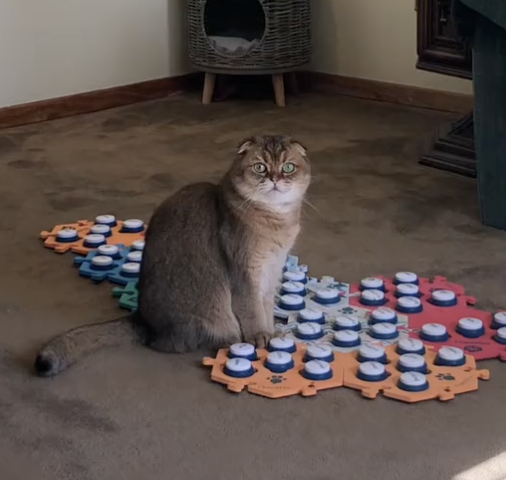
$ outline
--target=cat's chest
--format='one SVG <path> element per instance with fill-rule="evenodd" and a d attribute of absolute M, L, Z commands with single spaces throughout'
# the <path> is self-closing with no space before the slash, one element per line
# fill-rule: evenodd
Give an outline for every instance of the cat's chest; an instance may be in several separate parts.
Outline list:
<path fill-rule="evenodd" d="M 293 242 L 288 245 L 265 252 L 264 253 L 259 260 L 258 265 L 259 266 L 258 273 L 258 282 L 262 296 L 271 295 L 279 282 L 281 277 L 283 267 L 285 263 L 289 251 L 293 245 Z"/>
<path fill-rule="evenodd" d="M 257 237 L 253 247 L 250 251 L 252 255 L 252 265 L 254 265 L 254 273 L 262 296 L 271 296 L 279 283 L 281 276 L 283 267 L 286 261 L 288 253 L 292 248 L 296 239 L 299 229 L 299 225 L 294 225 L 293 228 L 285 229 L 281 231 L 272 230 L 268 233 Z"/>

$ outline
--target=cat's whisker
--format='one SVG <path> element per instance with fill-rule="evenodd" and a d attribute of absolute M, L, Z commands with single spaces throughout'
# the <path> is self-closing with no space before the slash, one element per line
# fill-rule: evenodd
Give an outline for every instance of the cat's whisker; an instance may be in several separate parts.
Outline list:
<path fill-rule="evenodd" d="M 320 211 L 315 205 L 305 198 L 303 198 L 303 203 L 307 204 L 309 206 L 314 210 L 319 213 L 320 213 Z"/>
<path fill-rule="evenodd" d="M 251 206 L 253 201 L 252 198 L 245 198 L 244 201 L 238 204 L 233 207 L 233 211 L 239 213 L 239 220 L 243 221 L 242 220 L 248 211 Z"/>
<path fill-rule="evenodd" d="M 237 207 L 237 210 L 240 210 L 244 208 L 244 212 L 243 213 L 248 210 L 248 209 L 252 204 L 254 201 L 254 197 L 258 192 L 259 191 L 255 191 L 251 197 L 245 199 L 244 202 Z"/>
<path fill-rule="evenodd" d="M 242 205 L 245 207 L 240 216 L 241 221 L 245 216 L 250 208 L 253 204 L 253 199 L 259 192 L 259 188 L 257 188 L 252 197 L 247 199 L 246 200 Z"/>
<path fill-rule="evenodd" d="M 242 214 L 246 213 L 248 209 L 251 206 L 252 200 L 253 202 L 252 197 L 247 197 L 249 198 L 245 198 L 243 202 L 233 207 L 233 210 L 236 211 L 241 211 L 244 207 L 244 211 L 242 213 Z M 258 189 L 254 194 L 255 196 L 258 192 Z"/>

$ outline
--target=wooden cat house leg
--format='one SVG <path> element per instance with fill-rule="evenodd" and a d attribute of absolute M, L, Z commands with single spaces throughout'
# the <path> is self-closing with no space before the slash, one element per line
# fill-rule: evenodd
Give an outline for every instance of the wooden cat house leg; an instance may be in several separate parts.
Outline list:
<path fill-rule="evenodd" d="M 212 73 L 207 73 L 206 71 L 205 75 L 204 86 L 203 90 L 202 103 L 205 105 L 212 103 L 213 96 L 216 80 L 216 74 Z"/>
<path fill-rule="evenodd" d="M 285 95 L 284 78 L 283 74 L 274 74 L 272 76 L 273 88 L 274 86 L 275 99 L 277 106 L 283 107 L 286 105 L 285 100 Z"/>

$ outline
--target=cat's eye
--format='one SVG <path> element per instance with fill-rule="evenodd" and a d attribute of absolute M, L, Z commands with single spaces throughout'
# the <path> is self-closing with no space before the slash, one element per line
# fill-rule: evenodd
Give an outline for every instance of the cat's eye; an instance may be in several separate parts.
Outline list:
<path fill-rule="evenodd" d="M 266 173 L 267 169 L 266 165 L 262 163 L 257 163 L 253 165 L 253 170 L 258 174 L 262 174 Z"/>
<path fill-rule="evenodd" d="M 296 166 L 292 163 L 285 163 L 282 168 L 282 169 L 285 174 L 291 174 L 295 172 L 296 168 Z"/>

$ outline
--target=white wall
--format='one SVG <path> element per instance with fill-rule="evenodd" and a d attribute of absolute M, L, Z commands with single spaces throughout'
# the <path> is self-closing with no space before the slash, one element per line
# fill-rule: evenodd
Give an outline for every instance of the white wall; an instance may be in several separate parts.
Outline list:
<path fill-rule="evenodd" d="M 187 72 L 184 25 L 185 0 L 0 0 L 0 107 L 28 102 L 181 74 Z"/>
<path fill-rule="evenodd" d="M 29 102 L 186 73 L 190 70 L 186 52 L 185 25 L 186 0 L 0 0 L 0 107 Z M 315 50 L 313 69 L 321 72 L 466 93 L 471 93 L 471 82 L 416 70 L 416 17 L 413 0 L 312 0 L 314 19 L 313 27 Z"/>
<path fill-rule="evenodd" d="M 472 93 L 472 81 L 416 70 L 415 66 L 417 58 L 416 51 L 416 23 L 415 0 L 312 0 L 313 15 L 314 55 L 313 70 L 321 72 L 435 89 L 464 93 Z"/>

